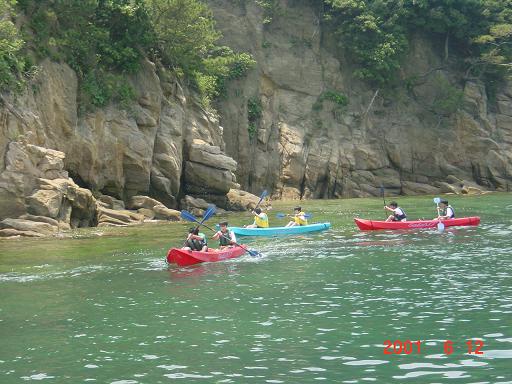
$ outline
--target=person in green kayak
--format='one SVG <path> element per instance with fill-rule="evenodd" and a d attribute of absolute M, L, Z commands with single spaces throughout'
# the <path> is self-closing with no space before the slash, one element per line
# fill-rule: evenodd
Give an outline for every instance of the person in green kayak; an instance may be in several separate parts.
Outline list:
<path fill-rule="evenodd" d="M 294 208 L 294 211 L 293 220 L 289 222 L 286 226 L 286 227 L 297 226 L 303 226 L 308 225 L 308 223 L 306 217 L 306 213 L 302 211 L 302 207 L 298 206 Z"/>
<path fill-rule="evenodd" d="M 200 233 L 198 227 L 192 227 L 189 231 L 185 245 L 181 248 L 184 250 L 200 251 L 205 252 L 208 250 L 206 236 L 202 233 Z"/>
<path fill-rule="evenodd" d="M 263 212 L 260 208 L 255 208 L 255 209 L 251 211 L 254 215 L 254 220 L 253 224 L 248 225 L 244 225 L 245 228 L 268 228 L 269 226 L 269 222 L 267 214 Z"/>
<path fill-rule="evenodd" d="M 224 221 L 219 223 L 220 229 L 219 231 L 215 233 L 212 237 L 214 239 L 218 239 L 219 241 L 219 248 L 222 249 L 230 246 L 235 244 L 236 242 L 236 238 L 234 233 L 228 229 L 228 221 Z"/>
<path fill-rule="evenodd" d="M 392 213 L 386 220 L 386 222 L 397 221 L 398 221 L 402 222 L 407 220 L 405 212 L 401 209 L 395 201 L 393 201 L 388 205 L 390 206 L 384 206 L 384 208 Z"/>
<path fill-rule="evenodd" d="M 439 202 L 438 217 L 433 219 L 435 220 L 442 220 L 451 219 L 455 218 L 455 213 L 453 207 L 449 204 L 447 200 L 444 199 Z"/>

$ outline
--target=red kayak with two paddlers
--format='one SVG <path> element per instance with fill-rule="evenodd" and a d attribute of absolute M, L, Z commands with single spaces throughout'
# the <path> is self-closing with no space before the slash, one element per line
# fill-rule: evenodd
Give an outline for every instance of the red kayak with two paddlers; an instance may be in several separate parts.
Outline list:
<path fill-rule="evenodd" d="M 480 217 L 466 217 L 441 220 L 427 220 L 405 221 L 390 221 L 390 222 L 374 220 L 370 220 L 355 218 L 354 221 L 360 230 L 401 230 L 420 229 L 437 228 L 439 223 L 444 224 L 444 227 L 461 226 L 477 226 L 480 222 Z"/>
<path fill-rule="evenodd" d="M 207 252 L 186 250 L 177 248 L 173 248 L 168 251 L 167 258 L 167 263 L 175 263 L 180 266 L 186 266 L 206 262 L 215 262 L 225 260 L 242 256 L 247 250 L 244 245 L 220 249 L 213 249 L 209 248 Z"/>

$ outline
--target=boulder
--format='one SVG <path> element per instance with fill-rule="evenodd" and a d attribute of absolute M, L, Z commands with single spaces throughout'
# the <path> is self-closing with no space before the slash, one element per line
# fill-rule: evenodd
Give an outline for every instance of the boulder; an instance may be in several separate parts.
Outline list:
<path fill-rule="evenodd" d="M 19 219 L 29 220 L 39 222 L 44 222 L 49 224 L 53 226 L 59 226 L 59 222 L 56 220 L 52 218 L 44 216 L 36 216 L 29 214 L 25 214 L 21 216 L 20 215 Z"/>
<path fill-rule="evenodd" d="M 291 187 L 283 187 L 280 195 L 281 199 L 286 200 L 299 200 L 300 198 L 300 192 L 297 188 Z"/>
<path fill-rule="evenodd" d="M 22 231 L 15 229 L 11 228 L 7 228 L 5 229 L 0 229 L 0 237 L 19 237 L 23 236 L 28 237 L 45 237 L 45 235 L 44 234 L 32 231 Z"/>
<path fill-rule="evenodd" d="M 185 196 L 181 201 L 181 205 L 184 209 L 189 210 L 195 208 L 204 209 L 202 210 L 207 209 L 207 208 L 209 204 L 206 200 L 199 198 L 195 198 L 189 195 L 185 195 Z"/>
<path fill-rule="evenodd" d="M 128 206 L 129 209 L 134 209 L 136 210 L 142 208 L 152 209 L 154 206 L 158 205 L 162 205 L 162 203 L 154 199 L 147 196 L 137 195 L 136 196 L 132 196 L 129 201 Z"/>
<path fill-rule="evenodd" d="M 445 182 L 435 182 L 434 184 L 438 189 L 439 187 L 439 192 L 443 194 L 453 193 L 454 194 L 458 194 L 459 192 L 459 187 L 449 184 Z"/>
<path fill-rule="evenodd" d="M 471 186 L 464 186 L 463 188 L 462 186 L 461 192 L 462 194 L 471 195 L 479 195 L 485 193 L 482 189 Z"/>
<path fill-rule="evenodd" d="M 98 222 L 98 227 L 120 226 L 128 226 L 129 224 L 120 220 L 118 220 L 114 218 L 104 218 L 101 222 Z"/>
<path fill-rule="evenodd" d="M 106 208 L 118 210 L 123 210 L 125 209 L 125 205 L 123 201 L 107 195 L 102 195 L 96 200 L 103 203 Z"/>
<path fill-rule="evenodd" d="M 175 221 L 179 221 L 181 217 L 181 215 L 180 211 L 170 209 L 161 204 L 160 205 L 154 206 L 152 209 L 155 215 L 154 214 L 155 219 L 166 220 Z"/>
<path fill-rule="evenodd" d="M 16 219 L 8 218 L 0 221 L 0 229 L 7 229 L 11 228 L 20 231 L 27 231 L 39 233 L 43 235 L 51 235 L 57 232 L 58 228 L 47 223 L 41 222 L 35 222 L 30 220 L 20 219 Z"/>
<path fill-rule="evenodd" d="M 189 160 L 193 162 L 203 164 L 215 168 L 233 171 L 237 170 L 237 162 L 230 157 L 223 154 L 218 146 L 212 146 L 201 140 L 195 138 L 189 148 Z"/>
<path fill-rule="evenodd" d="M 155 215 L 154 211 L 150 209 L 144 208 L 139 208 L 137 211 L 138 213 L 142 215 L 146 218 L 150 220 L 154 219 Z"/>
<path fill-rule="evenodd" d="M 114 210 L 102 207 L 98 207 L 97 212 L 97 219 L 98 223 L 103 222 L 101 223 L 111 222 L 118 223 L 116 224 L 122 223 L 129 224 L 140 223 L 144 221 L 145 216 L 137 212 L 126 210 Z"/>
<path fill-rule="evenodd" d="M 185 186 L 186 190 L 195 193 L 203 193 L 226 194 L 232 188 L 236 188 L 235 177 L 231 171 L 208 166 L 198 163 L 187 161 L 185 164 Z"/>
<path fill-rule="evenodd" d="M 407 181 L 402 181 L 402 193 L 406 195 L 430 194 L 437 194 L 440 192 L 439 188 L 431 185 Z"/>
<path fill-rule="evenodd" d="M 259 201 L 259 197 L 255 195 L 245 191 L 237 189 L 230 189 L 226 196 L 227 196 L 227 209 L 232 210 L 241 211 L 253 209 Z"/>
<path fill-rule="evenodd" d="M 42 189 L 38 190 L 30 196 L 26 198 L 28 209 L 29 212 L 35 215 L 43 216 L 47 216 L 53 218 L 57 218 L 61 207 L 63 196 L 62 192 L 56 190 L 52 190 Z"/>

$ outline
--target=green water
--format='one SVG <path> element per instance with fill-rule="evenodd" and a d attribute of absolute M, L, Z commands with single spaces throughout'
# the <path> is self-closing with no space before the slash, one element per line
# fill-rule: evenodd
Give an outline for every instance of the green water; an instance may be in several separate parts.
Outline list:
<path fill-rule="evenodd" d="M 311 221 L 332 221 L 332 230 L 312 235 L 244 240 L 265 255 L 261 258 L 248 257 L 182 269 L 167 266 L 163 259 L 169 246 L 180 244 L 188 224 L 155 224 L 123 229 L 91 229 L 74 233 L 71 238 L 0 241 L 0 384 L 42 380 L 51 383 L 167 383 L 171 381 L 210 383 L 315 383 L 319 381 L 342 383 L 446 383 L 512 383 L 512 203 L 511 194 L 492 194 L 478 197 L 450 198 L 458 216 L 481 215 L 482 223 L 479 227 L 409 232 L 358 232 L 352 220 L 354 216 L 378 219 L 384 217 L 381 199 L 302 202 L 306 211 L 314 213 Z M 436 213 L 431 197 L 399 199 L 410 218 L 431 217 Z M 421 340 L 420 353 L 384 355 L 384 340 Z M 467 354 L 467 339 L 482 339 L 483 355 Z M 240 213 L 227 216 L 232 225 L 250 221 L 250 214 Z M 293 203 L 275 203 L 273 212 L 288 211 Z M 453 341 L 454 353 L 446 356 L 443 345 L 446 340 Z"/>

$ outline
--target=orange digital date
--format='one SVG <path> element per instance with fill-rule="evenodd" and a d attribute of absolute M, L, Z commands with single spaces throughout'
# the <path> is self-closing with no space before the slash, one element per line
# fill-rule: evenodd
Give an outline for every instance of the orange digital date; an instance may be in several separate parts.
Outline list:
<path fill-rule="evenodd" d="M 386 340 L 384 343 L 384 354 L 390 355 L 395 354 L 407 354 L 407 355 L 412 353 L 419 354 L 421 353 L 421 341 L 411 341 L 409 339 L 403 342 L 400 340 L 396 340 L 392 343 L 391 340 Z M 467 353 L 470 354 L 482 355 L 484 353 L 481 350 L 484 345 L 484 341 L 476 339 L 478 340 L 469 340 L 466 342 L 467 348 Z M 451 355 L 454 351 L 454 344 L 452 340 L 447 340 L 443 342 L 443 350 L 446 355 Z"/>

